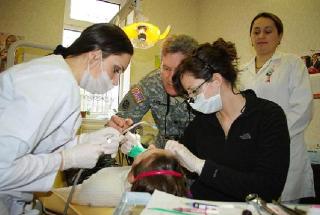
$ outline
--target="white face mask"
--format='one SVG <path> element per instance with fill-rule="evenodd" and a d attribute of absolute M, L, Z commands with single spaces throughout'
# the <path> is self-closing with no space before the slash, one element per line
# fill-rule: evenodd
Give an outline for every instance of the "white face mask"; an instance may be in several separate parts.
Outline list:
<path fill-rule="evenodd" d="M 84 73 L 80 81 L 80 87 L 91 93 L 96 94 L 103 94 L 105 93 L 114 87 L 112 81 L 106 71 L 103 70 L 102 63 L 102 56 L 101 59 L 101 70 L 100 75 L 96 78 L 95 78 L 90 74 L 90 70 L 89 63 L 88 64 L 87 70 Z"/>
<path fill-rule="evenodd" d="M 189 103 L 192 108 L 196 110 L 205 114 L 210 114 L 218 111 L 222 109 L 222 102 L 221 98 L 220 93 L 211 97 L 207 99 L 205 98 L 204 93 L 200 93 L 196 98 L 194 102 L 195 103 Z"/>

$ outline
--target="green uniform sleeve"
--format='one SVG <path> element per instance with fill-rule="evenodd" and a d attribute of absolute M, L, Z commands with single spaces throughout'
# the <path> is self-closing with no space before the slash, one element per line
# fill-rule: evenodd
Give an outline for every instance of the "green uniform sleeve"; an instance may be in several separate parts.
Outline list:
<path fill-rule="evenodd" d="M 133 86 L 125 96 L 121 102 L 119 106 L 119 110 L 117 114 L 119 116 L 125 118 L 131 118 L 135 123 L 140 121 L 150 108 L 150 102 L 148 98 L 148 95 L 143 86 L 143 83 L 139 82 L 138 84 Z"/>

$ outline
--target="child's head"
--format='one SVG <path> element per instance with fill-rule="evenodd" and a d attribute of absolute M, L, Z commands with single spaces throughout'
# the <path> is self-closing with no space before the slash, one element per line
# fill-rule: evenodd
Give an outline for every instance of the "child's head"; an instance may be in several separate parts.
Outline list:
<path fill-rule="evenodd" d="M 131 191 L 146 192 L 152 193 L 155 189 L 176 195 L 177 196 L 187 196 L 186 180 L 181 167 L 179 163 L 170 152 L 162 149 L 150 149 L 136 157 L 135 161 L 133 162 L 131 170 L 128 176 L 130 184 L 132 183 Z"/>

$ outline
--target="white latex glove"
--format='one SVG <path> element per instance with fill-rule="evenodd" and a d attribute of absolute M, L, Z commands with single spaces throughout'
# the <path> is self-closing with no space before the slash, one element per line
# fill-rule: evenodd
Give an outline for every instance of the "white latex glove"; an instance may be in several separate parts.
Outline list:
<path fill-rule="evenodd" d="M 139 134 L 134 134 L 130 132 L 127 132 L 123 141 L 123 143 L 120 148 L 121 151 L 125 154 L 130 154 L 130 152 L 136 145 L 144 151 L 144 149 L 142 145 L 141 144 L 141 138 Z M 137 155 L 133 156 L 134 157 Z"/>
<path fill-rule="evenodd" d="M 111 127 L 107 127 L 93 132 L 88 133 L 84 133 L 79 136 L 79 144 L 103 144 L 104 146 L 104 153 L 107 154 L 112 154 L 112 157 L 115 157 L 118 150 L 119 144 L 125 136 L 121 135 L 119 131 Z"/>
<path fill-rule="evenodd" d="M 105 144 L 78 144 L 73 147 L 62 151 L 62 162 L 61 169 L 64 170 L 71 168 L 92 168 L 95 166 L 98 159 L 100 155 L 104 153 L 105 148 L 104 147 Z"/>
<path fill-rule="evenodd" d="M 109 138 L 112 138 L 112 140 L 120 142 L 122 138 L 120 137 L 122 136 L 119 131 L 111 127 L 108 127 L 100 129 L 99 130 L 87 133 L 84 133 L 79 136 L 79 144 L 84 144 L 88 143 L 93 144 L 102 144 L 107 142 L 105 141 Z"/>
<path fill-rule="evenodd" d="M 140 140 L 141 142 L 141 138 L 139 134 L 134 134 L 130 132 L 127 132 L 125 135 L 125 137 L 122 142 L 123 142 L 123 143 L 120 148 L 121 150 L 124 154 L 128 154 L 132 148 L 136 145 L 141 145 Z"/>
<path fill-rule="evenodd" d="M 179 163 L 191 172 L 196 172 L 199 176 L 201 172 L 205 163 L 205 160 L 200 159 L 191 153 L 185 146 L 181 144 L 176 141 L 170 140 L 169 140 L 166 142 L 165 149 L 171 151 L 176 157 L 179 161 Z"/>

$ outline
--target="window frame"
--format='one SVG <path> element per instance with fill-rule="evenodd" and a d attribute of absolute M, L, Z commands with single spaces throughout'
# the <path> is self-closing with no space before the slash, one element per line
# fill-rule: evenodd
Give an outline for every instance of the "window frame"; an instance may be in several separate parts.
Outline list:
<path fill-rule="evenodd" d="M 71 9 L 71 0 L 66 0 L 64 18 L 64 29 L 67 25 L 69 29 L 70 28 L 74 30 L 78 30 L 82 31 L 83 30 L 87 27 L 95 23 L 85 21 L 73 19 L 70 17 Z M 119 4 L 120 6 L 120 10 L 126 2 L 126 0 L 104 0 L 104 1 L 105 2 L 111 3 L 114 4 Z M 102 2 L 103 0 L 97 0 Z"/>
<path fill-rule="evenodd" d="M 86 21 L 79 20 L 73 19 L 70 17 L 71 7 L 71 0 L 66 0 L 65 8 L 64 21 L 62 36 L 63 39 L 64 30 L 76 31 L 81 32 L 86 28 L 95 23 L 93 23 Z M 131 74 L 130 70 L 131 64 L 129 64 L 128 67 L 125 72 L 120 75 L 119 88 L 118 92 L 117 105 L 118 106 L 120 102 L 125 95 L 128 91 L 130 87 L 130 78 Z M 121 7 L 123 7 L 127 1 L 125 0 L 105 0 L 105 2 L 107 2 L 115 4 L 119 4 L 120 6 L 119 10 L 121 10 Z M 127 21 L 127 20 L 124 22 L 120 23 L 120 25 L 125 25 Z M 128 19 L 130 20 L 130 16 Z"/>

